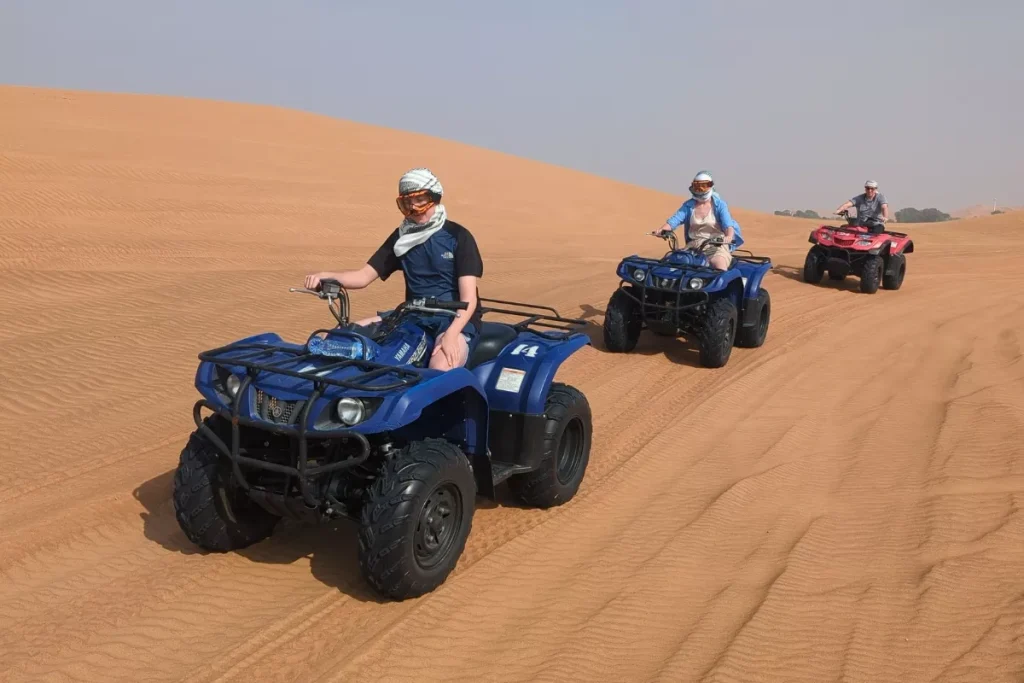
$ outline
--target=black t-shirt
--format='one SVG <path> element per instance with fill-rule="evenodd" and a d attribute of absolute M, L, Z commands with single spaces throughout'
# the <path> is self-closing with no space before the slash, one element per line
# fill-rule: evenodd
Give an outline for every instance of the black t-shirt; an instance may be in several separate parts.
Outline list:
<path fill-rule="evenodd" d="M 442 227 L 424 242 L 412 248 L 401 257 L 396 256 L 393 248 L 400 234 L 396 228 L 367 262 L 385 282 L 391 274 L 399 270 L 404 273 L 406 286 L 406 299 L 421 298 L 435 298 L 440 301 L 460 301 L 458 277 L 469 276 L 483 277 L 483 263 L 474 237 L 464 226 L 447 219 Z M 479 327 L 479 304 L 471 319 Z"/>

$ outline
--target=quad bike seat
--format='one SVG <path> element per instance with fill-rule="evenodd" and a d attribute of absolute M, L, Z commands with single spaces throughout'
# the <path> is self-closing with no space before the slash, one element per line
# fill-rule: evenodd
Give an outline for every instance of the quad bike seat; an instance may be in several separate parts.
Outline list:
<path fill-rule="evenodd" d="M 507 345 L 516 339 L 518 332 L 511 326 L 503 323 L 489 322 L 481 322 L 479 333 L 470 351 L 469 358 L 466 365 L 467 369 L 472 369 L 481 364 L 496 358 Z"/>

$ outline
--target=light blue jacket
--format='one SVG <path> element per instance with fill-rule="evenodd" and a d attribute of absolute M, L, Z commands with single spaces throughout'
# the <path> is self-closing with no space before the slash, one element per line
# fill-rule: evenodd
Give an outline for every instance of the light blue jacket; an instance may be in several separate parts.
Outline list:
<path fill-rule="evenodd" d="M 714 191 L 711 197 L 712 205 L 717 224 L 723 231 L 728 227 L 732 227 L 734 231 L 734 237 L 729 249 L 734 249 L 744 243 L 740 226 L 730 214 L 727 203 Z M 697 201 L 692 198 L 687 201 L 665 222 L 674 230 L 680 225 L 684 225 L 684 234 L 686 241 L 690 241 L 689 232 L 689 223 L 693 208 Z"/>

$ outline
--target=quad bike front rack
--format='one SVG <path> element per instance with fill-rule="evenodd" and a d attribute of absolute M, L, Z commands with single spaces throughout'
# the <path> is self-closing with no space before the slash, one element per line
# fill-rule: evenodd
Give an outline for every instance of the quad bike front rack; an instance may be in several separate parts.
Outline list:
<path fill-rule="evenodd" d="M 200 353 L 199 359 L 225 369 L 229 366 L 244 367 L 247 373 L 231 400 L 230 410 L 216 405 L 204 398 L 196 402 L 193 408 L 193 417 L 198 429 L 230 462 L 236 479 L 243 490 L 249 492 L 252 487 L 242 471 L 242 465 L 256 469 L 295 477 L 305 503 L 312 508 L 319 504 L 309 479 L 318 475 L 357 467 L 366 461 L 370 454 L 370 445 L 365 436 L 348 428 L 315 430 L 314 439 L 341 439 L 355 442 L 354 455 L 340 461 L 309 467 L 309 411 L 330 386 L 366 392 L 384 392 L 413 386 L 421 380 L 421 374 L 413 370 L 361 360 L 341 359 L 304 371 L 282 366 L 299 364 L 323 357 L 305 351 L 262 343 L 249 342 L 232 344 Z M 307 380 L 313 384 L 312 393 L 303 402 L 297 418 L 288 424 L 256 420 L 242 414 L 241 403 L 252 383 L 262 373 L 276 374 Z M 277 434 L 293 436 L 296 440 L 298 451 L 294 466 L 279 464 L 241 455 L 241 425 Z M 204 422 L 202 414 L 203 407 L 229 421 L 231 428 L 230 445 Z M 349 379 L 333 379 L 321 375 L 350 367 L 361 369 L 361 374 Z M 266 360 L 267 356 L 283 353 L 289 357 L 273 361 Z M 389 375 L 394 376 L 394 381 L 386 382 Z"/>

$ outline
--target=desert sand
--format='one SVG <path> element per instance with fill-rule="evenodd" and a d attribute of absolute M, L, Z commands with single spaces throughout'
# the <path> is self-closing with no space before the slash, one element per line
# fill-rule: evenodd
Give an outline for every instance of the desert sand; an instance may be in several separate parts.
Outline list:
<path fill-rule="evenodd" d="M 813 222 L 744 211 L 719 178 L 753 252 L 771 256 L 777 267 L 764 281 L 773 298 L 773 322 L 763 349 L 735 349 L 726 369 L 702 369 L 686 342 L 644 338 L 635 355 L 603 352 L 600 329 L 618 258 L 631 253 L 660 254 L 664 244 L 642 234 L 661 224 L 682 198 L 463 145 L 282 109 L 200 101 L 6 87 L 0 91 L 0 679 L 7 681 L 865 681 L 1020 681 L 1024 672 L 1024 214 L 910 227 L 916 244 L 901 291 L 862 295 L 855 281 L 811 287 L 798 280 Z M 485 260 L 482 295 L 543 303 L 590 320 L 594 342 L 564 365 L 559 376 L 584 390 L 594 410 L 594 449 L 579 497 L 548 512 L 480 502 L 466 552 L 450 579 L 431 595 L 397 604 L 376 601 L 358 575 L 354 526 L 283 527 L 273 538 L 238 553 L 199 553 L 177 528 L 170 499 L 172 472 L 190 430 L 197 352 L 252 333 L 274 330 L 295 341 L 332 320 L 320 301 L 287 291 L 310 272 L 358 266 L 400 221 L 393 199 L 399 174 L 414 165 L 430 165 L 445 185 L 449 214 L 475 232 Z M 352 294 L 356 316 L 393 304 L 401 297 L 402 277 Z"/>

